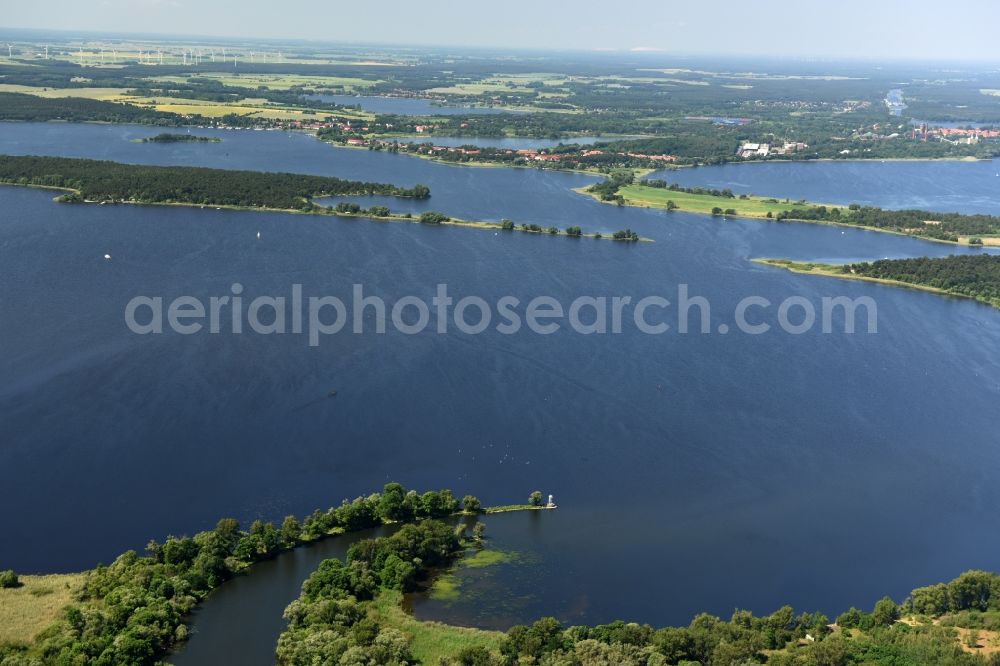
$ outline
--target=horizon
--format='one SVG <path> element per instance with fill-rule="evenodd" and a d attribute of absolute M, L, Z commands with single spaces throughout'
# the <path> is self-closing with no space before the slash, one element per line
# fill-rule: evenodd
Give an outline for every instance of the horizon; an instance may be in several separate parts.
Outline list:
<path fill-rule="evenodd" d="M 506 4 L 501 14 L 468 9 L 448 0 L 431 7 L 414 7 L 392 0 L 380 15 L 399 16 L 394 20 L 373 20 L 364 7 L 328 7 L 312 0 L 290 0 L 283 12 L 254 11 L 255 2 L 236 4 L 231 0 L 207 0 L 194 8 L 188 0 L 108 0 L 87 4 L 56 0 L 43 6 L 27 5 L 8 7 L 0 30 L 90 35 L 229 40 L 289 41 L 354 47 L 383 46 L 549 53 L 578 53 L 641 56 L 739 58 L 794 58 L 798 60 L 839 61 L 1000 63 L 1000 47 L 992 37 L 992 26 L 1000 22 L 1000 6 L 971 0 L 952 2 L 951 16 L 975 16 L 977 21 L 964 21 L 961 31 L 942 33 L 926 18 L 931 6 L 911 3 L 875 6 L 854 0 L 838 5 L 834 14 L 785 0 L 767 0 L 752 7 L 724 5 L 673 8 L 645 0 L 631 9 L 631 14 L 645 16 L 644 20 L 621 25 L 602 23 L 595 27 L 590 10 L 607 11 L 602 4 L 586 0 L 571 13 L 518 0 Z M 195 10 L 209 29 L 191 31 L 190 8 Z M 477 38 L 483 21 L 490 21 L 490 36 L 484 41 Z M 434 27 L 432 38 L 418 34 Z M 241 21 L 231 20 L 237 11 Z"/>

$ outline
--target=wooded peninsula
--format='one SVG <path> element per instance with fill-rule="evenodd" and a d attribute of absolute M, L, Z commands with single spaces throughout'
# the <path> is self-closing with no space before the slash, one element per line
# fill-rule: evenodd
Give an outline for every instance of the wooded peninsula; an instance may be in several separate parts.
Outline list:
<path fill-rule="evenodd" d="M 199 167 L 135 165 L 85 159 L 26 156 L 0 156 L 0 182 L 73 190 L 60 199 L 66 202 L 84 201 L 146 203 L 174 203 L 303 211 L 310 211 L 316 206 L 311 202 L 314 197 L 342 195 L 385 195 L 423 199 L 430 196 L 430 190 L 424 185 L 402 188 L 390 184 L 344 180 L 332 177 L 297 174 L 215 169 Z"/>
<path fill-rule="evenodd" d="M 852 279 L 913 288 L 972 299 L 1000 309 L 1000 255 L 990 254 L 975 254 L 933 258 L 888 259 L 869 262 L 840 265 L 800 262 L 778 259 L 759 259 L 755 262 L 783 268 L 799 273 L 823 275 L 845 279 Z"/>
<path fill-rule="evenodd" d="M 424 185 L 402 188 L 391 184 L 343 180 L 333 177 L 298 174 L 216 169 L 200 167 L 138 165 L 76 158 L 0 155 L 0 183 L 69 190 L 56 199 L 64 203 L 107 203 L 172 204 L 320 214 L 413 222 L 432 225 L 449 225 L 581 238 L 585 237 L 630 242 L 645 240 L 628 228 L 611 234 L 585 233 L 577 225 L 562 229 L 530 223 L 515 224 L 511 219 L 495 222 L 457 219 L 438 211 L 426 211 L 418 215 L 393 213 L 387 206 L 379 205 L 363 208 L 358 203 L 343 201 L 331 206 L 314 203 L 315 198 L 334 196 L 365 196 L 378 195 L 417 199 L 429 199 L 431 191 Z"/>

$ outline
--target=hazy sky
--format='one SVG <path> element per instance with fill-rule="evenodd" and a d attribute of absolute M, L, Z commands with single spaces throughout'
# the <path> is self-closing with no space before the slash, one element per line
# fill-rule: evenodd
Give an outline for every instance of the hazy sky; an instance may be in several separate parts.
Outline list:
<path fill-rule="evenodd" d="M 559 49 L 656 49 L 674 53 L 754 54 L 808 56 L 890 57 L 1000 61 L 1000 2 L 994 0 L 909 1 L 889 0 L 735 0 L 715 1 L 633 0 L 627 3 L 602 0 L 377 0 L 48 0 L 32 2 L 1 0 L 0 27 L 212 35 L 231 37 L 297 38 L 334 41 Z"/>

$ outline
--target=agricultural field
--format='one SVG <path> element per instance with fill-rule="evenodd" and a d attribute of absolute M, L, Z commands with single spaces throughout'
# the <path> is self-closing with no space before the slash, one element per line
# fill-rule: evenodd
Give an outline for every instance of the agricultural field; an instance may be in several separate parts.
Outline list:
<path fill-rule="evenodd" d="M 321 88 L 342 88 L 346 91 L 353 91 L 384 82 L 379 79 L 366 79 L 349 77 L 300 75 L 296 74 L 239 74 L 215 72 L 193 74 L 198 78 L 215 80 L 226 86 L 256 89 L 263 87 L 273 90 L 288 90 L 294 87 Z M 189 77 L 177 76 L 155 76 L 148 79 L 152 83 L 186 83 Z"/>
<path fill-rule="evenodd" d="M 34 95 L 46 98 L 57 98 L 74 97 L 100 100 L 105 101 L 130 101 L 125 89 L 119 88 L 75 88 L 58 88 L 40 87 L 12 84 L 0 84 L 0 92 L 21 93 Z"/>

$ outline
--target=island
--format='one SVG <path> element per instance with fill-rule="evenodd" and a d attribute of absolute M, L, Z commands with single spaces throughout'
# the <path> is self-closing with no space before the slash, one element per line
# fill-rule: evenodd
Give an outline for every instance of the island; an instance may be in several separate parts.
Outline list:
<path fill-rule="evenodd" d="M 219 143 L 223 139 L 216 137 L 189 134 L 173 133 L 161 133 L 154 136 L 133 140 L 142 143 Z"/>
<path fill-rule="evenodd" d="M 332 206 L 320 205 L 313 200 L 324 197 L 365 196 L 379 195 L 410 199 L 426 199 L 430 197 L 430 188 L 419 184 L 406 188 L 384 183 L 354 181 L 315 175 L 218 169 L 198 167 L 137 165 L 86 159 L 52 157 L 0 155 L 0 184 L 29 186 L 65 190 L 56 200 L 65 203 L 138 204 L 176 205 L 356 217 L 421 223 L 431 225 L 450 225 L 501 231 L 514 231 L 579 238 L 586 237 L 628 242 L 649 241 L 627 228 L 610 234 L 584 233 L 577 225 L 561 229 L 529 223 L 517 225 L 512 220 L 490 221 L 462 220 L 438 211 L 426 211 L 418 215 L 393 213 L 388 207 L 380 205 L 363 208 L 358 203 L 342 201 Z"/>
<path fill-rule="evenodd" d="M 843 265 L 801 262 L 782 259 L 753 259 L 758 263 L 786 269 L 797 273 L 817 275 L 870 282 L 915 289 L 974 300 L 1000 309 L 1000 254 L 983 254 L 961 255 L 938 258 L 922 258 L 888 259 Z"/>

